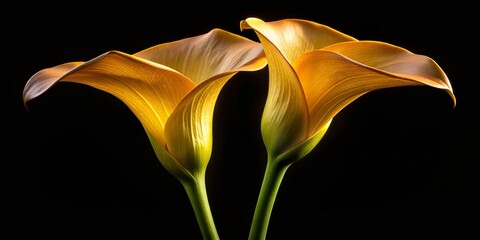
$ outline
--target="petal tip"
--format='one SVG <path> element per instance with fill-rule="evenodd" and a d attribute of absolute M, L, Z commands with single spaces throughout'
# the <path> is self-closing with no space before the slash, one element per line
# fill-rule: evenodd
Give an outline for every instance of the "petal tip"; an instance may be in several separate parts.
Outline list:
<path fill-rule="evenodd" d="M 449 88 L 447 91 L 453 102 L 453 108 L 456 108 L 457 104 L 457 100 L 455 95 Z"/>

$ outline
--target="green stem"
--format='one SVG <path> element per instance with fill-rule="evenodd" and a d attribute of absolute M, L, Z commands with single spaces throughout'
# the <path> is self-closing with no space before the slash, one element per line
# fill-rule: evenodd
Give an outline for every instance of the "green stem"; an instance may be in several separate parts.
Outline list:
<path fill-rule="evenodd" d="M 200 177 L 196 179 L 192 179 L 192 181 L 181 181 L 185 189 L 190 200 L 192 206 L 199 226 L 204 240 L 218 240 L 220 239 L 217 232 L 213 218 L 208 200 L 205 181 L 203 177 Z"/>
<path fill-rule="evenodd" d="M 270 218 L 274 203 L 280 186 L 283 178 L 290 164 L 282 164 L 277 161 L 273 161 L 272 162 L 270 158 L 267 162 L 267 164 L 260 192 L 257 202 L 252 223 L 250 230 L 249 236 L 248 240 L 262 240 L 266 239 L 266 236 Z"/>

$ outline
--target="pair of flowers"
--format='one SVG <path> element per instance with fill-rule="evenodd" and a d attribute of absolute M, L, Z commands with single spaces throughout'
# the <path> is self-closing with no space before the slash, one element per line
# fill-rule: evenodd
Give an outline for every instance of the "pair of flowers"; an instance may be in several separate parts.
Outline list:
<path fill-rule="evenodd" d="M 204 239 L 219 239 L 209 205 L 205 183 L 205 174 L 212 151 L 212 130 L 213 114 L 217 99 L 224 85 L 239 71 L 256 71 L 268 66 L 269 76 L 268 94 L 261 121 L 261 132 L 268 155 L 266 170 L 250 231 L 249 239 L 265 239 L 271 212 L 282 179 L 289 166 L 309 153 L 323 137 L 335 115 L 350 103 L 369 91 L 392 87 L 424 85 L 444 90 L 449 94 L 455 106 L 455 97 L 450 82 L 441 68 L 430 58 L 387 43 L 375 41 L 361 41 L 324 25 L 301 19 L 289 19 L 267 22 L 257 18 L 248 18 L 240 22 L 241 30 L 252 29 L 259 38 L 259 42 L 216 28 L 205 34 L 157 45 L 134 54 L 129 54 L 118 51 L 110 51 L 86 62 L 72 62 L 40 70 L 31 77 L 24 87 L 23 98 L 25 103 L 39 96 L 58 82 L 73 82 L 87 85 L 114 95 L 129 107 L 142 124 L 161 164 L 182 183 L 189 197 Z"/>

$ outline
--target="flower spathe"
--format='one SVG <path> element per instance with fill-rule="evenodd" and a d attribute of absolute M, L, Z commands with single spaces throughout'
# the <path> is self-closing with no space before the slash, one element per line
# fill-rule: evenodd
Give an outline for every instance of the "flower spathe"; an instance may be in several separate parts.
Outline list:
<path fill-rule="evenodd" d="M 87 85 L 112 94 L 128 106 L 142 124 L 158 158 L 164 167 L 182 183 L 188 195 L 195 212 L 204 239 L 219 239 L 213 220 L 208 202 L 205 183 L 205 173 L 212 152 L 213 130 L 213 114 L 217 99 L 225 83 L 240 71 L 254 71 L 264 68 L 267 64 L 261 44 L 235 34 L 219 29 L 214 29 L 205 34 L 157 45 L 134 54 L 112 50 L 86 62 L 71 62 L 38 71 L 26 83 L 23 94 L 25 106 L 27 102 L 39 96 L 59 82 L 73 82 Z"/>
<path fill-rule="evenodd" d="M 364 94 L 374 90 L 393 87 L 423 85 L 445 90 L 456 103 L 452 87 L 446 75 L 436 62 L 427 56 L 415 54 L 403 48 L 388 43 L 376 41 L 361 41 L 324 25 L 301 19 L 286 19 L 269 22 L 256 18 L 247 18 L 241 22 L 241 29 L 253 29 L 261 41 L 269 63 L 269 91 L 262 119 L 262 135 L 269 154 L 272 158 L 298 160 L 313 149 L 323 136 L 335 115 L 350 103 Z"/>
<path fill-rule="evenodd" d="M 160 161 L 172 173 L 190 175 L 206 166 L 210 157 L 212 145 L 212 121 L 215 102 L 223 85 L 239 71 L 256 71 L 267 65 L 260 44 L 229 32 L 219 29 L 214 29 L 206 34 L 154 46 L 134 54 L 129 54 L 118 51 L 109 51 L 87 62 L 72 62 L 41 70 L 32 76 L 25 86 L 23 96 L 25 104 L 45 92 L 58 82 L 73 82 L 88 85 L 114 95 L 128 106 L 140 121 L 148 134 Z"/>

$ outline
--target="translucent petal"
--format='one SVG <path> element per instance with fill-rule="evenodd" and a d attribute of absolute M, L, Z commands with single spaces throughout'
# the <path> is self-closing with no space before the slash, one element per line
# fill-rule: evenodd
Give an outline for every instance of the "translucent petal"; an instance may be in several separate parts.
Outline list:
<path fill-rule="evenodd" d="M 425 84 L 433 87 L 446 90 L 455 102 L 455 98 L 450 81 L 444 72 L 434 60 L 427 56 L 412 53 L 404 48 L 383 42 L 373 41 L 363 41 L 359 42 L 355 42 L 336 44 L 322 49 L 335 52 L 343 55 L 353 60 L 371 67 L 401 76 L 406 75 L 405 77 L 423 78 L 421 81 Z"/>
<path fill-rule="evenodd" d="M 257 18 L 248 18 L 240 23 L 242 29 L 252 28 L 259 32 L 276 46 L 281 53 L 291 62 L 296 59 L 304 53 L 313 50 L 322 48 L 335 43 L 347 41 L 355 41 L 356 39 L 327 26 L 310 21 L 301 19 L 284 19 L 276 21 L 266 22 Z"/>
<path fill-rule="evenodd" d="M 263 68 L 266 64 L 266 59 L 257 57 L 262 53 L 262 47 L 259 43 L 235 34 L 219 29 L 214 29 L 205 34 L 172 42 L 157 45 L 139 52 L 134 55 L 175 69 L 191 79 L 197 85 L 206 80 L 216 75 L 223 74 L 226 72 L 239 71 L 251 64 L 257 64 L 256 69 Z"/>
<path fill-rule="evenodd" d="M 268 61 L 269 75 L 269 81 L 268 94 L 263 113 L 261 125 L 262 136 L 268 152 L 274 158 L 307 138 L 309 121 L 307 105 L 303 91 L 297 76 L 293 68 L 285 57 L 267 36 L 264 32 L 264 24 L 260 20 L 252 19 L 248 19 L 242 22 L 242 29 L 253 27 L 263 46 Z M 247 25 L 253 22 L 253 26 Z"/>
<path fill-rule="evenodd" d="M 87 85 L 109 93 L 117 97 L 129 107 L 148 131 L 162 144 L 164 144 L 164 126 L 169 116 L 180 101 L 194 87 L 194 83 L 184 76 L 176 71 L 166 67 L 131 55 L 116 51 L 110 51 L 84 63 L 69 63 L 42 70 L 33 75 L 28 81 L 24 90 L 24 98 L 26 102 L 38 96 L 47 90 L 57 82 L 73 82 Z"/>
<path fill-rule="evenodd" d="M 240 71 L 256 71 L 266 66 L 267 62 L 263 51 L 258 52 L 251 50 L 246 59 L 244 55 L 239 56 L 243 65 L 239 65 L 229 71 L 218 73 L 211 78 L 201 83 L 190 92 L 184 98 L 179 104 L 168 120 L 165 131 L 168 151 L 192 174 L 203 174 L 202 171 L 205 171 L 212 152 L 213 132 L 213 117 L 217 99 L 223 87 L 230 78 Z M 257 49 L 261 44 L 257 43 L 249 46 L 253 49 Z"/>
<path fill-rule="evenodd" d="M 210 159 L 213 145 L 213 121 L 214 111 L 217 99 L 224 85 L 235 73 L 218 78 L 214 78 L 204 82 L 197 87 L 185 97 L 172 114 L 167 122 L 165 132 L 168 152 L 183 165 L 183 167 L 193 174 L 198 174 L 198 171 L 205 171 L 208 163 Z"/>
<path fill-rule="evenodd" d="M 33 99 L 41 95 L 56 83 L 61 78 L 68 72 L 74 68 L 84 63 L 85 62 L 73 62 L 69 63 L 65 63 L 54 67 L 43 69 L 34 74 L 27 82 L 24 88 L 23 93 L 23 100 L 26 108 L 28 109 L 28 102 Z"/>
<path fill-rule="evenodd" d="M 320 50 L 307 53 L 295 62 L 295 67 L 305 92 L 310 111 L 311 121 L 310 134 L 314 134 L 328 122 L 342 109 L 354 100 L 369 91 L 386 88 L 405 86 L 419 86 L 424 85 L 446 90 L 455 101 L 451 86 L 445 74 L 432 59 L 425 56 L 414 54 L 404 49 L 386 43 L 367 41 L 349 42 L 335 44 Z"/>

